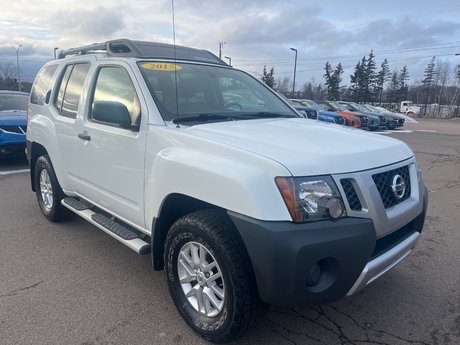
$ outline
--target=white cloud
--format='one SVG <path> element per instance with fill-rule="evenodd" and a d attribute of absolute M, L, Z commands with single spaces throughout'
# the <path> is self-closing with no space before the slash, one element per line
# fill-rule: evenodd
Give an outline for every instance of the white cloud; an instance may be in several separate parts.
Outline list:
<path fill-rule="evenodd" d="M 275 73 L 282 75 L 292 75 L 294 55 L 288 48 L 293 47 L 298 48 L 298 86 L 315 76 L 317 80 L 322 80 L 324 62 L 328 60 L 334 64 L 341 61 L 344 66 L 354 66 L 361 56 L 374 49 L 378 60 L 388 56 L 392 70 L 407 63 L 412 77 L 417 77 L 423 70 L 424 60 L 416 57 L 460 52 L 460 42 L 457 37 L 460 30 L 460 7 L 457 0 L 421 1 L 405 1 L 389 0 L 378 3 L 361 0 L 350 2 L 335 0 L 320 3 L 312 0 L 261 1 L 239 0 L 175 0 L 176 35 L 177 43 L 205 49 L 217 53 L 219 41 L 225 41 L 224 55 L 231 56 L 235 66 L 250 71 L 261 72 L 264 64 L 275 67 Z M 22 44 L 21 52 L 22 66 L 36 65 L 52 58 L 54 46 L 63 49 L 119 37 L 172 43 L 172 13 L 170 0 L 66 0 L 17 0 L 2 7 L 0 14 L 0 63 L 15 56 L 12 45 Z M 439 47 L 431 50 L 395 51 L 412 47 L 422 47 L 447 42 L 458 42 L 458 48 Z M 345 83 L 352 70 L 346 69 L 344 76 Z"/>

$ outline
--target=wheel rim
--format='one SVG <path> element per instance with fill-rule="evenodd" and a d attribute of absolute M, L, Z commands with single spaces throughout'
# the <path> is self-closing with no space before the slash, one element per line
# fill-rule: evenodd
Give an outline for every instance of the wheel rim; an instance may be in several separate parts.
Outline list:
<path fill-rule="evenodd" d="M 40 173 L 40 190 L 42 199 L 45 207 L 49 210 L 53 207 L 53 192 L 49 174 L 48 173 L 46 169 L 43 169 Z"/>
<path fill-rule="evenodd" d="M 225 300 L 225 286 L 222 272 L 217 262 L 211 253 L 202 244 L 195 242 L 188 242 L 181 248 L 177 262 L 178 277 L 184 294 L 188 301 L 196 311 L 205 316 L 210 317 L 215 317 L 222 311 Z"/>

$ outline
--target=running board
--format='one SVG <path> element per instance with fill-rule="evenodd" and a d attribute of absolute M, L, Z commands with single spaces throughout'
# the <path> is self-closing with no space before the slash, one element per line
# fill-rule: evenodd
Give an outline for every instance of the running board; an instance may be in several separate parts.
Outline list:
<path fill-rule="evenodd" d="M 144 255 L 150 253 L 151 249 L 150 244 L 141 239 L 138 233 L 116 222 L 112 219 L 100 213 L 97 213 L 89 209 L 88 205 L 85 204 L 76 199 L 70 197 L 66 197 L 61 202 L 61 204 L 103 231 L 139 254 Z"/>

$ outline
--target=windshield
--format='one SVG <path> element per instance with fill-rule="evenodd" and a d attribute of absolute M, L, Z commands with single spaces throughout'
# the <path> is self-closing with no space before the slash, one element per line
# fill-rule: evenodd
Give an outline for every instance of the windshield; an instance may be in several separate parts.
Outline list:
<path fill-rule="evenodd" d="M 303 100 L 302 103 L 306 106 L 318 111 L 322 110 L 321 109 L 320 106 L 316 103 L 312 101 L 308 100 Z"/>
<path fill-rule="evenodd" d="M 351 106 L 360 112 L 367 113 L 369 113 L 369 110 L 360 105 L 356 103 L 352 103 Z"/>
<path fill-rule="evenodd" d="M 13 110 L 19 110 L 26 111 L 27 109 L 28 99 L 28 95 L 12 94 L 0 94 L 0 111 Z"/>
<path fill-rule="evenodd" d="M 333 105 L 337 110 L 342 111 L 346 111 L 346 112 L 350 111 L 346 105 L 339 103 L 333 103 Z"/>
<path fill-rule="evenodd" d="M 374 114 L 379 114 L 382 112 L 376 108 L 372 106 L 367 105 L 365 106 L 364 106 L 368 111 Z"/>
<path fill-rule="evenodd" d="M 276 117 L 273 115 L 299 117 L 295 112 L 272 92 L 255 79 L 243 72 L 225 67 L 183 63 L 170 63 L 150 61 L 143 61 L 138 63 L 145 80 L 164 120 L 171 121 L 180 118 L 195 116 L 198 122 L 208 119 L 219 120 L 254 118 L 255 113 L 260 118 L 265 114 L 269 117 Z"/>

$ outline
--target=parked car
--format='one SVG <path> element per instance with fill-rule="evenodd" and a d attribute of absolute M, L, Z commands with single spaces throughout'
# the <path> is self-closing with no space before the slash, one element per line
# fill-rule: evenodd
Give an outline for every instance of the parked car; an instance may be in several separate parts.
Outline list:
<path fill-rule="evenodd" d="M 369 117 L 373 117 L 377 118 L 379 122 L 379 126 L 375 129 L 381 128 L 382 129 L 388 128 L 389 129 L 394 129 L 396 126 L 396 122 L 391 118 L 387 118 L 385 115 L 381 114 L 376 114 L 371 112 L 367 109 L 357 103 L 351 102 L 339 101 L 341 102 L 337 102 L 350 111 L 358 112 L 359 113 L 365 115 Z M 387 121 L 390 120 L 390 122 Z"/>
<path fill-rule="evenodd" d="M 402 261 L 415 247 L 420 238 L 427 208 L 428 194 L 422 180 L 414 153 L 406 144 L 396 139 L 305 120 L 269 87 L 247 73 L 233 68 L 208 51 L 172 45 L 123 39 L 93 44 L 64 51 L 42 68 L 33 85 L 30 99 L 27 146 L 31 183 L 40 211 L 49 221 L 58 222 L 76 214 L 139 254 L 150 254 L 154 269 L 166 271 L 164 276 L 177 311 L 195 332 L 206 339 L 218 343 L 228 342 L 244 334 L 255 320 L 261 302 L 285 306 L 297 306 L 330 302 L 356 293 Z M 235 90 L 263 108 L 256 111 L 241 111 L 226 108 L 224 94 L 235 94 Z M 42 251 L 28 255 L 53 255 Z M 144 327 L 152 322 L 146 314 Z"/>
<path fill-rule="evenodd" d="M 345 125 L 345 121 L 344 117 L 338 114 L 339 113 L 325 111 L 321 109 L 321 108 L 318 104 L 313 101 L 304 99 L 291 99 L 291 101 L 300 105 L 308 107 L 313 109 L 317 111 L 318 115 L 318 120 L 342 125 Z"/>
<path fill-rule="evenodd" d="M 263 109 L 263 106 L 256 100 L 252 102 L 234 91 L 233 93 L 228 93 L 230 92 L 223 93 L 223 98 L 225 105 L 226 110 L 240 111 L 257 111 Z"/>
<path fill-rule="evenodd" d="M 318 101 L 316 102 L 323 111 L 334 112 L 344 117 L 347 126 L 358 128 L 366 129 L 368 126 L 368 117 L 364 116 L 357 116 L 360 114 L 353 112 L 351 112 L 341 106 L 329 101 Z"/>
<path fill-rule="evenodd" d="M 294 99 L 288 99 L 289 103 L 300 113 L 301 113 L 303 117 L 310 119 L 318 119 L 318 111 L 312 107 L 308 106 L 305 105 L 298 101 Z"/>
<path fill-rule="evenodd" d="M 370 105 L 364 105 L 364 107 L 373 113 L 377 114 L 381 114 L 392 118 L 395 123 L 395 128 L 403 127 L 406 119 L 406 116 L 404 115 L 392 112 L 389 111 L 384 108 Z"/>
<path fill-rule="evenodd" d="M 364 129 L 371 130 L 371 131 L 378 130 L 380 127 L 380 118 L 377 116 L 368 114 L 364 114 L 361 112 L 350 110 L 349 111 L 349 107 L 336 101 L 331 103 L 335 106 L 342 111 L 347 111 L 359 118 L 360 118 L 363 124 Z"/>
<path fill-rule="evenodd" d="M 21 92 L 0 90 L 0 157 L 23 155 L 25 155 L 26 141 L 27 121 L 26 117 L 29 94 Z"/>

